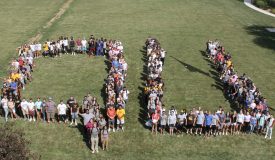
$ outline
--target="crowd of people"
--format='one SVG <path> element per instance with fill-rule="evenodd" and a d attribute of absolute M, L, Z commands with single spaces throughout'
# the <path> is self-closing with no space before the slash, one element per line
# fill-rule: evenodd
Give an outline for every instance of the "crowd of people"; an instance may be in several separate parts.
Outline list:
<path fill-rule="evenodd" d="M 89 140 L 91 144 L 92 153 L 98 152 L 99 139 L 101 141 L 103 151 L 108 149 L 109 133 L 110 129 L 115 130 L 115 120 L 117 125 L 116 130 L 120 129 L 124 130 L 125 105 L 128 100 L 128 94 L 130 93 L 124 85 L 128 67 L 123 55 L 123 48 L 122 43 L 116 40 L 97 39 L 96 40 L 92 34 L 89 41 L 77 39 L 75 42 L 72 36 L 70 40 L 66 37 L 61 37 L 56 41 L 47 41 L 42 45 L 38 43 L 34 43 L 29 45 L 25 44 L 18 48 L 18 58 L 12 61 L 8 77 L 3 79 L 3 84 L 1 90 L 1 103 L 6 123 L 10 116 L 12 120 L 21 119 L 27 121 L 52 123 L 51 122 L 56 122 L 65 124 L 69 122 L 71 126 L 77 126 L 79 117 L 82 117 L 85 131 L 89 137 Z M 32 99 L 32 98 L 27 99 L 22 96 L 21 91 L 24 90 L 26 85 L 32 81 L 32 74 L 34 67 L 34 60 L 42 56 L 46 57 L 47 56 L 54 57 L 69 53 L 73 55 L 77 54 L 99 55 L 106 56 L 110 62 L 111 65 L 108 77 L 106 81 L 106 93 L 107 98 L 106 107 L 100 107 L 96 97 L 92 96 L 89 92 L 81 101 L 77 101 L 72 95 L 67 101 L 60 100 L 58 104 L 54 102 L 53 97 Z"/>
<path fill-rule="evenodd" d="M 184 132 L 187 134 L 196 135 L 203 135 L 206 137 L 222 135 L 234 135 L 255 133 L 259 135 L 265 135 L 265 138 L 271 139 L 272 133 L 272 129 L 275 124 L 274 116 L 269 111 L 269 107 L 265 98 L 261 94 L 250 78 L 244 74 L 239 77 L 234 69 L 231 57 L 229 53 L 225 53 L 225 51 L 218 41 L 208 41 L 206 51 L 209 58 L 216 67 L 221 76 L 220 78 L 224 85 L 224 92 L 231 100 L 238 103 L 238 107 L 232 112 L 226 112 L 223 107 L 219 107 L 216 111 L 204 110 L 200 107 L 187 111 L 183 109 L 179 114 L 174 106 L 172 106 L 167 113 L 162 102 L 164 84 L 161 75 L 162 67 L 164 63 L 165 51 L 160 47 L 160 43 L 156 39 L 149 37 L 146 41 L 146 45 L 148 61 L 148 75 L 145 90 L 145 96 L 147 104 L 148 114 L 148 120 L 145 124 L 151 128 L 151 132 L 157 134 L 158 132 L 163 135 L 165 130 L 169 131 L 170 136 L 176 133 L 178 134 Z"/>
<path fill-rule="evenodd" d="M 108 77 L 107 75 L 105 86 L 106 99 L 106 103 L 108 122 L 108 131 L 113 131 L 114 133 L 116 129 L 118 131 L 120 130 L 124 131 L 125 117 L 125 110 L 126 104 L 128 101 L 129 90 L 125 87 L 125 82 L 127 75 L 128 64 L 126 63 L 125 58 L 123 52 L 123 48 L 122 43 L 118 41 L 114 41 L 111 45 L 110 43 L 110 49 L 108 53 L 108 58 L 109 64 L 110 62 Z M 115 122 L 115 118 L 116 116 L 116 120 Z"/>
<path fill-rule="evenodd" d="M 81 39 L 79 36 L 76 40 L 72 35 L 70 38 L 65 36 L 61 36 L 56 40 L 47 40 L 43 43 L 36 42 L 29 44 L 31 45 L 25 44 L 17 48 L 19 56 L 25 56 L 30 53 L 33 54 L 33 58 L 39 57 L 42 56 L 47 57 L 45 56 L 54 57 L 60 56 L 63 54 L 70 54 L 74 55 L 79 54 L 87 54 L 90 56 L 103 56 L 107 53 L 108 47 L 108 45 L 112 44 L 114 40 L 108 40 L 103 38 L 99 38 L 99 39 L 95 38 L 94 35 L 90 35 L 89 39 L 86 40 L 85 36 Z"/>

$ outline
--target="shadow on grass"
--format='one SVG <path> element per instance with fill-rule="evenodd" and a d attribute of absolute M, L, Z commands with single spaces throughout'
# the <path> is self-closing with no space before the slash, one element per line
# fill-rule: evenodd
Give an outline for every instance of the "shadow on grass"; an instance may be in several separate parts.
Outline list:
<path fill-rule="evenodd" d="M 275 32 L 270 32 L 265 29 L 268 28 L 275 28 L 275 27 L 269 26 L 252 25 L 244 28 L 250 34 L 255 36 L 254 40 L 253 41 L 255 44 L 261 47 L 273 50 L 275 50 Z"/>
<path fill-rule="evenodd" d="M 138 98 L 140 106 L 139 119 L 138 117 L 139 122 L 144 126 L 142 127 L 149 129 L 145 124 L 147 119 L 148 119 L 147 112 L 147 95 L 144 94 L 144 88 L 146 84 L 147 83 L 142 83 L 142 85 L 138 87 L 139 93 L 139 94 Z M 144 81 L 148 80 L 147 79 L 147 68 L 146 64 L 147 62 L 146 47 L 143 47 L 143 50 L 140 50 L 140 53 L 144 56 L 140 59 L 144 62 L 143 65 L 143 70 L 141 74 L 140 72 L 140 79 Z"/>
<path fill-rule="evenodd" d="M 206 76 L 210 77 L 210 74 L 201 70 L 201 69 L 195 67 L 180 60 L 172 56 L 169 57 L 171 57 L 180 63 L 187 69 L 191 72 L 194 72 L 199 73 Z"/>
<path fill-rule="evenodd" d="M 77 124 L 79 125 L 76 126 L 76 127 L 79 131 L 81 134 L 83 138 L 82 139 L 84 143 L 85 141 L 85 143 L 88 149 L 89 148 L 90 150 L 91 145 L 90 147 L 90 142 L 89 137 L 84 128 L 83 121 L 82 117 L 80 120 L 82 122 Z"/>
<path fill-rule="evenodd" d="M 220 78 L 220 74 L 216 69 L 215 65 L 209 60 L 205 51 L 200 50 L 201 55 L 202 55 L 204 60 L 207 61 L 213 70 L 209 70 L 209 74 L 210 72 L 211 76 L 208 76 L 214 79 L 215 80 L 215 84 L 210 85 L 215 88 L 222 91 L 224 96 L 227 102 L 228 101 L 230 103 L 230 107 L 234 110 L 237 110 L 238 108 L 238 103 L 235 101 L 229 98 L 225 91 L 224 85 L 221 79 Z"/>

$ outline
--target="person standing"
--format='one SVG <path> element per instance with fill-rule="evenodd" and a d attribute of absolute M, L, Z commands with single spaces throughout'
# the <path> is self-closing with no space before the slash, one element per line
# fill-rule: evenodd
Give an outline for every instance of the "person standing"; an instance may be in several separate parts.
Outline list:
<path fill-rule="evenodd" d="M 103 130 L 101 131 L 101 135 L 102 149 L 107 151 L 108 150 L 109 138 L 109 132 L 107 128 L 107 126 L 104 126 Z"/>
<path fill-rule="evenodd" d="M 93 125 L 93 128 L 91 130 L 91 147 L 92 153 L 96 153 L 94 152 L 98 153 L 98 147 L 99 135 L 98 137 L 99 133 L 99 127 L 98 129 L 96 121 Z"/>
<path fill-rule="evenodd" d="M 72 55 L 76 55 L 75 52 L 75 42 L 72 36 L 71 39 L 69 43 L 70 47 L 70 51 Z"/>
<path fill-rule="evenodd" d="M 165 109 L 163 109 L 160 119 L 160 133 L 163 134 L 163 130 L 167 129 L 166 128 L 167 122 L 167 118 L 168 118 L 165 112 Z"/>
<path fill-rule="evenodd" d="M 8 105 L 9 111 L 10 111 L 12 120 L 15 118 L 16 119 L 18 117 L 16 113 L 15 104 L 15 102 L 11 99 L 13 98 L 10 98 L 7 105 Z"/>
<path fill-rule="evenodd" d="M 268 121 L 267 120 L 266 131 L 265 139 L 269 137 L 270 140 L 272 136 L 272 131 L 275 124 L 275 120 L 273 116 L 274 115 L 270 115 L 270 117 Z"/>
<path fill-rule="evenodd" d="M 242 109 L 238 115 L 237 113 L 237 121 L 236 119 L 237 123 L 237 127 L 238 126 L 237 130 L 237 134 L 239 134 L 242 130 L 244 122 L 244 115 L 242 111 Z"/>
<path fill-rule="evenodd" d="M 29 117 L 29 121 L 32 121 L 32 119 L 35 123 L 35 105 L 33 101 L 32 102 L 32 98 L 30 98 L 28 105 L 28 110 L 30 119 Z"/>
<path fill-rule="evenodd" d="M 58 113 L 59 122 L 60 124 L 62 120 L 65 124 L 67 122 L 66 113 L 67 108 L 66 103 L 65 105 L 62 99 L 60 102 L 60 105 L 59 103 L 57 107 Z"/>
<path fill-rule="evenodd" d="M 23 98 L 21 103 L 20 104 L 22 113 L 23 113 L 24 120 L 28 120 L 29 119 L 28 104 L 28 102 L 24 99 L 26 98 Z"/>
<path fill-rule="evenodd" d="M 42 106 L 41 111 L 43 118 L 43 122 L 46 122 L 46 107 L 47 109 L 46 99 L 44 98 L 42 102 L 41 108 Z"/>
<path fill-rule="evenodd" d="M 154 133 L 157 134 L 158 124 L 160 118 L 159 114 L 157 110 L 154 111 L 156 112 L 152 114 L 152 133 L 156 132 Z"/>
<path fill-rule="evenodd" d="M 124 116 L 125 118 L 125 109 L 121 108 L 123 107 L 121 106 L 120 105 L 116 112 L 117 118 L 117 129 L 118 131 L 121 127 L 122 131 L 124 131 L 124 127 L 123 126 L 125 123 L 124 118 L 125 120 Z"/>
<path fill-rule="evenodd" d="M 199 130 L 199 134 L 200 136 L 202 133 L 202 129 L 204 122 L 205 117 L 203 113 L 203 111 L 200 111 L 195 120 L 196 122 L 196 130 L 195 135 L 197 135 L 198 133 Z"/>
<path fill-rule="evenodd" d="M 40 121 L 41 120 L 42 106 L 42 102 L 38 96 L 36 103 L 35 101 L 35 108 L 37 121 Z"/>
<path fill-rule="evenodd" d="M 77 126 L 77 122 L 79 110 L 78 104 L 76 102 L 72 105 L 74 106 L 70 108 L 71 113 L 71 117 L 72 121 L 71 119 L 71 124 L 69 125 L 72 125 L 74 123 L 75 126 Z"/>
<path fill-rule="evenodd" d="M 9 110 L 8 105 L 8 100 L 6 94 L 2 100 L 1 99 L 1 104 L 3 108 L 5 115 L 5 120 L 7 123 L 8 119 Z"/>
<path fill-rule="evenodd" d="M 206 138 L 210 136 L 211 126 L 212 128 L 211 124 L 212 125 L 213 114 L 212 116 L 211 111 L 209 111 L 209 112 L 205 114 L 205 136 Z"/>
<path fill-rule="evenodd" d="M 169 114 L 168 119 L 169 133 L 171 135 L 175 134 L 174 133 L 174 131 L 177 119 L 176 116 L 177 115 L 173 112 L 175 111 L 171 111 Z"/>
<path fill-rule="evenodd" d="M 53 101 L 51 97 L 50 96 L 48 102 L 46 102 L 46 106 L 47 120 L 48 124 L 50 121 L 51 119 L 53 123 L 55 120 L 56 105 L 54 101 Z"/>
<path fill-rule="evenodd" d="M 114 124 L 115 126 L 115 121 L 116 111 L 114 107 L 113 106 L 112 104 L 107 110 L 108 122 L 108 130 L 109 132 L 112 128 L 114 133 L 115 132 L 115 128 Z"/>

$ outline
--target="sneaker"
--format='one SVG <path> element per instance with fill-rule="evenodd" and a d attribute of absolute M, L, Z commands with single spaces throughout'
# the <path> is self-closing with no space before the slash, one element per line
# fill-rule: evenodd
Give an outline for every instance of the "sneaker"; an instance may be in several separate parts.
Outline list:
<path fill-rule="evenodd" d="M 115 129 L 113 127 L 113 132 L 115 132 Z"/>
<path fill-rule="evenodd" d="M 98 151 L 97 149 L 96 153 L 100 152 Z"/>
<path fill-rule="evenodd" d="M 112 131 L 110 130 L 112 129 L 108 128 L 108 132 Z"/>
<path fill-rule="evenodd" d="M 92 151 L 93 154 L 96 152 Z"/>
<path fill-rule="evenodd" d="M 75 121 L 75 126 L 77 126 L 77 123 Z"/>
<path fill-rule="evenodd" d="M 73 125 L 73 122 L 71 122 L 70 125 Z"/>
<path fill-rule="evenodd" d="M 32 120 L 30 117 L 29 121 L 31 122 Z"/>
<path fill-rule="evenodd" d="M 34 117 L 33 121 L 35 122 L 36 121 Z"/>

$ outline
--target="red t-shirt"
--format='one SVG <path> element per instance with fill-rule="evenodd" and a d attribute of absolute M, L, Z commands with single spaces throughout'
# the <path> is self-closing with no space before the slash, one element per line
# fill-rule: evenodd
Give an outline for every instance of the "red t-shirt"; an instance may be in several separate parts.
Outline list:
<path fill-rule="evenodd" d="M 110 119 L 114 119 L 116 114 L 115 108 L 108 108 L 107 110 L 107 114 Z"/>

